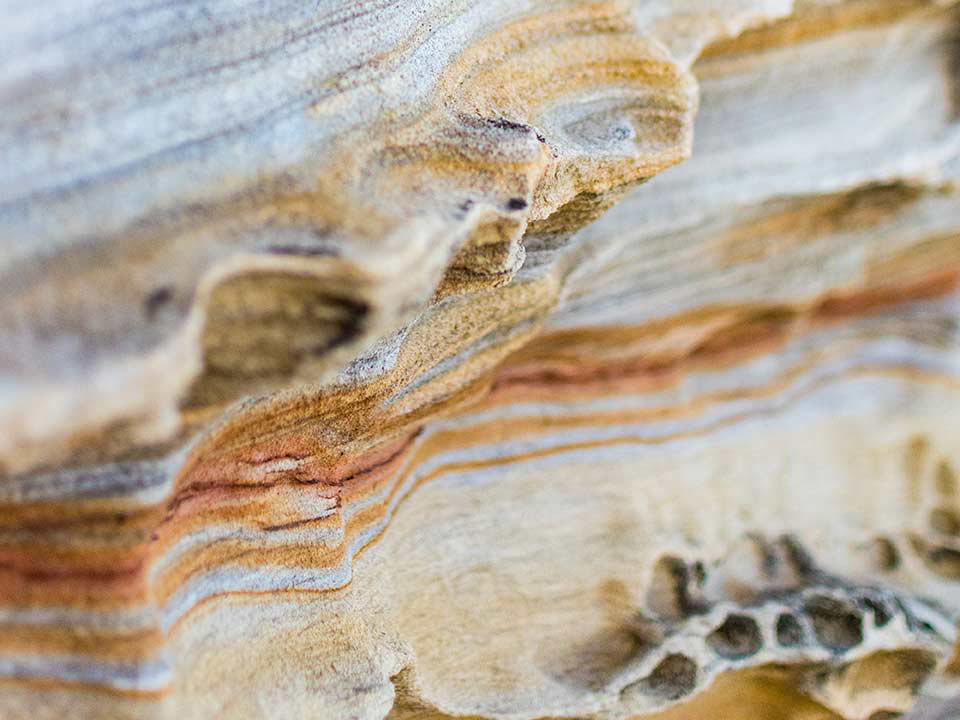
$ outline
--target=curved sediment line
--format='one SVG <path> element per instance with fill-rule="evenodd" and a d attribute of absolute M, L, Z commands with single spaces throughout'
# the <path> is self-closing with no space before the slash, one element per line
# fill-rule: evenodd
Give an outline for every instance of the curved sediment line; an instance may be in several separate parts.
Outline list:
<path fill-rule="evenodd" d="M 124 709 L 254 716 L 279 692 L 304 715 L 383 717 L 392 701 L 452 716 L 626 716 L 657 711 L 698 693 L 722 672 L 776 664 L 796 669 L 795 687 L 841 714 L 865 717 L 842 673 L 883 653 L 909 665 L 916 685 L 940 666 L 954 637 L 960 558 L 960 504 L 949 427 L 959 393 L 955 185 L 917 173 L 928 165 L 955 175 L 947 154 L 957 132 L 934 96 L 948 16 L 919 2 L 878 14 L 879 0 L 800 8 L 801 17 L 711 48 L 703 72 L 716 85 L 793 76 L 768 57 L 797 42 L 813 78 L 843 60 L 874 85 L 896 65 L 876 58 L 918 32 L 892 87 L 930 94 L 927 115 L 879 167 L 870 164 L 881 143 L 859 143 L 824 178 L 751 169 L 745 192 L 723 188 L 752 148 L 789 136 L 755 137 L 768 108 L 752 105 L 742 133 L 727 101 L 703 123 L 706 154 L 684 185 L 683 167 L 631 196 L 628 189 L 688 156 L 697 96 L 688 64 L 708 40 L 788 13 L 788 0 L 698 0 L 679 11 L 663 3 L 585 2 L 454 4 L 432 14 L 430 23 L 388 23 L 379 49 L 362 24 L 404 9 L 391 3 L 342 19 L 356 49 L 310 28 L 295 28 L 287 71 L 310 87 L 250 120 L 248 143 L 233 130 L 185 155 L 159 153 L 116 174 L 91 170 L 69 192 L 31 195 L 46 204 L 10 229 L 50 241 L 50 256 L 10 263 L 0 327 L 12 326 L 11 368 L 36 366 L 33 414 L 0 449 L 0 488 L 0 683 L 4 693 L 82 699 L 87 690 L 110 693 Z M 101 235 L 80 233 L 105 197 L 137 198 L 131 217 L 104 213 Z M 811 37 L 806 21 L 836 14 L 837 26 Z M 226 177 L 220 151 L 244 159 L 243 172 Z M 589 226 L 623 197 L 629 211 Z M 242 74 L 251 56 L 216 71 Z"/>
<path fill-rule="evenodd" d="M 956 365 L 931 350 L 929 367 L 920 370 L 920 346 L 912 345 L 909 351 L 875 342 L 856 349 L 862 341 L 853 336 L 851 349 L 833 348 L 836 359 L 798 347 L 800 363 L 759 381 L 756 388 L 719 389 L 677 408 L 668 404 L 683 373 L 650 387 L 649 371 L 640 370 L 633 393 L 615 376 L 605 378 L 606 393 L 593 384 L 588 392 L 558 398 L 566 408 L 544 417 L 533 404 L 534 418 L 504 416 L 502 409 L 531 394 L 532 387 L 551 388 L 576 386 L 583 380 L 555 377 L 545 387 L 539 378 L 499 386 L 477 409 L 432 422 L 426 429 L 379 451 L 374 462 L 358 457 L 348 464 L 357 469 L 337 478 L 320 466 L 322 481 L 311 480 L 310 458 L 262 460 L 245 485 L 184 485 L 168 507 L 166 519 L 152 531 L 157 539 L 132 572 L 143 577 L 149 595 L 164 610 L 146 611 L 160 623 L 148 631 L 153 640 L 127 645 L 134 658 L 149 647 L 161 650 L 165 637 L 198 605 L 229 594 L 266 594 L 289 591 L 327 591 L 343 588 L 350 581 L 353 558 L 381 535 L 399 504 L 424 483 L 449 474 L 486 476 L 492 467 L 510 466 L 618 446 L 659 445 L 715 434 L 753 418 L 779 414 L 820 388 L 841 387 L 855 378 L 907 374 L 915 381 L 955 384 Z M 270 518 L 243 503 L 291 503 L 262 493 L 283 489 L 323 500 L 325 510 L 319 515 Z M 325 556 L 334 563 L 324 574 L 306 567 L 283 569 L 283 561 L 303 554 L 297 549 L 310 547 L 311 565 Z M 101 634 L 97 642 L 98 653 L 114 654 L 114 644 Z M 130 571 L 115 570 L 118 586 L 130 591 Z M 235 523 L 238 517 L 256 517 L 257 523 L 240 533 Z M 42 573 L 35 568 L 30 579 L 33 591 L 42 590 Z M 714 364 L 709 356 L 700 356 L 700 373 Z M 72 564 L 76 579 L 96 580 Z M 109 611 L 97 623 L 106 631 L 111 624 Z M 719 417 L 702 416 L 720 403 Z M 30 641 L 35 649 L 47 644 L 38 636 Z M 38 621 L 36 608 L 21 615 L 21 622 L 31 615 Z M 742 370 L 742 362 L 729 364 L 731 373 Z M 484 438 L 491 434 L 501 439 L 491 446 Z M 665 392 L 664 405 L 650 400 Z M 49 622 L 62 619 L 52 607 Z M 601 409 L 612 401 L 626 407 Z M 228 523 L 221 526 L 215 517 L 222 513 Z M 194 526 L 199 532 L 183 546 Z M 200 570 L 221 564 L 221 571 Z M 127 606 L 119 617 L 136 611 Z M 174 526 L 178 533 L 163 538 Z M 230 498 L 238 492 L 241 504 Z M 642 408 L 629 410 L 638 401 Z M 193 514 L 194 522 L 182 523 Z M 762 346 L 761 359 L 769 349 Z"/>
<path fill-rule="evenodd" d="M 273 172 L 237 193 L 222 209 L 204 202 L 172 220 L 150 219 L 144 227 L 97 239 L 96 250 L 65 248 L 61 259 L 71 267 L 70 277 L 46 276 L 24 285 L 24 270 L 10 285 L 4 313 L 9 325 L 43 300 L 46 285 L 56 282 L 66 304 L 51 313 L 61 327 L 77 326 L 87 345 L 80 375 L 60 382 L 40 334 L 22 337 L 10 326 L 9 366 L 25 377 L 20 390 L 6 399 L 3 461 L 8 473 L 72 462 L 108 461 L 138 447 L 168 443 L 179 431 L 178 400 L 193 412 L 293 384 L 321 381 L 360 352 L 422 311 L 439 285 L 444 296 L 506 283 L 522 262 L 521 238 L 529 218 L 545 217 L 581 191 L 599 192 L 636 182 L 684 159 L 689 151 L 696 88 L 691 75 L 642 34 L 625 3 L 599 2 L 539 13 L 487 28 L 483 37 L 458 38 L 466 43 L 439 73 L 417 113 L 361 121 L 332 140 L 303 141 L 324 164 L 311 163 L 312 187 Z M 112 247 L 139 269 L 121 284 L 98 259 Z M 123 293 L 130 295 L 126 309 L 100 312 L 100 326 L 87 329 L 94 299 L 117 306 Z M 45 407 L 42 422 L 14 423 L 26 398 Z M 108 342 L 111 324 L 124 323 L 124 347 L 114 352 Z M 85 390 L 91 383 L 98 400 L 90 403 Z M 39 353 L 38 363 L 30 369 L 27 356 Z M 260 350 L 266 338 L 273 346 L 269 355 Z M 166 378 L 162 386 L 148 381 L 151 376 Z M 606 97 L 616 98 L 616 107 L 605 107 Z M 87 292 L 92 284 L 100 286 L 99 296 Z M 580 112 L 574 128 L 567 115 Z M 96 192 L 110 179 L 91 184 Z M 400 62 L 393 74 L 408 72 Z"/>

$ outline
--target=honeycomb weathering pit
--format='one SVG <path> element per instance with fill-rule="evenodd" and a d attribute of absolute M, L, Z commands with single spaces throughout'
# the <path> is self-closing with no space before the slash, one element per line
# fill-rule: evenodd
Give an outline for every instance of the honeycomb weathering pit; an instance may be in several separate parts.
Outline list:
<path fill-rule="evenodd" d="M 933 0 L 36 0 L 0 0 L 0 718 L 243 718 L 704 720 L 950 720 L 960 712 L 960 6 Z"/>

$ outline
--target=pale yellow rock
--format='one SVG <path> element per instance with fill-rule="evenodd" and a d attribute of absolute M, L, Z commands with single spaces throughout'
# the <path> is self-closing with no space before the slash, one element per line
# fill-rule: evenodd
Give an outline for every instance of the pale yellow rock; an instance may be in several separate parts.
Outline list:
<path fill-rule="evenodd" d="M 559 0 L 375 2 L 0 0 L 0 558 L 0 718 L 505 718 L 864 720 L 953 717 L 960 694 L 956 630 L 960 603 L 960 72 L 960 19 L 953 3 L 922 0 Z"/>

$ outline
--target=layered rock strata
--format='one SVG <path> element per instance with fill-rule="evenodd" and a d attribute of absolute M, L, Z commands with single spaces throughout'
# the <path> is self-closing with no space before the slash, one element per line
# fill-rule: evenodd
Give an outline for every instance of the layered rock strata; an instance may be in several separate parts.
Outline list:
<path fill-rule="evenodd" d="M 0 3 L 0 340 L 0 716 L 120 718 L 826 718 L 879 719 L 910 710 L 936 718 L 959 692 L 956 628 L 960 603 L 960 114 L 960 17 L 951 3 L 914 0 L 788 0 L 420 2 L 45 1 Z"/>

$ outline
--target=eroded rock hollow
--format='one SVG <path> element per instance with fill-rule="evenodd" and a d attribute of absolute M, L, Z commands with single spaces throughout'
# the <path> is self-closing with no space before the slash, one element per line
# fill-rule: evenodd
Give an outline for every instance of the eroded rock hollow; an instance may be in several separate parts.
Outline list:
<path fill-rule="evenodd" d="M 960 717 L 957 646 L 960 581 L 960 12 L 951 2 L 913 0 L 0 0 L 0 718 L 217 718 L 802 720 Z"/>

